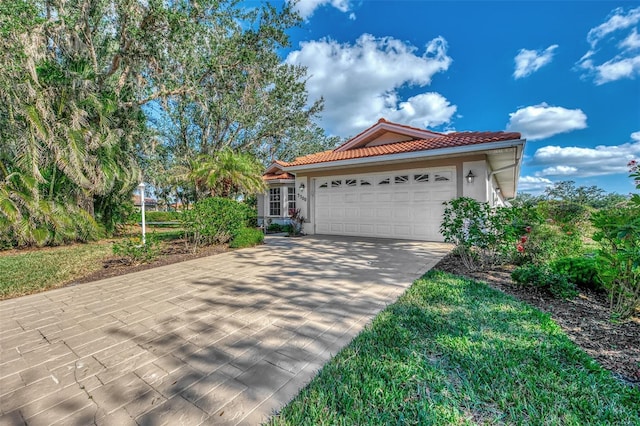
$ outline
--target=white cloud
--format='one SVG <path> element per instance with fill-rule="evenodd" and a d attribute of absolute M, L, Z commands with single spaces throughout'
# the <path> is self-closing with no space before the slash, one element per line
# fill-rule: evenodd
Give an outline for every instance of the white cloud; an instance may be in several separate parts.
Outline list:
<path fill-rule="evenodd" d="M 571 166 L 565 166 L 561 165 L 559 166 L 555 166 L 546 168 L 540 172 L 536 172 L 536 176 L 561 176 L 574 175 L 579 170 L 575 167 Z"/>
<path fill-rule="evenodd" d="M 549 166 L 534 174 L 538 177 L 560 176 L 587 177 L 627 173 L 627 163 L 634 158 L 640 158 L 640 139 L 633 142 L 611 146 L 600 145 L 593 148 L 548 146 L 538 148 L 528 166 Z"/>
<path fill-rule="evenodd" d="M 419 94 L 405 100 L 400 98 L 398 91 L 401 87 L 412 86 L 423 87 L 429 85 L 434 74 L 447 70 L 453 60 L 447 55 L 447 42 L 441 37 L 431 40 L 425 47 L 424 54 L 419 54 L 416 47 L 391 37 L 379 38 L 364 33 L 352 44 L 342 44 L 330 39 L 325 39 L 301 43 L 300 49 L 289 54 L 286 63 L 300 65 L 308 68 L 307 89 L 311 99 L 324 98 L 323 126 L 331 133 L 341 136 L 351 136 L 376 122 L 381 117 L 419 127 L 432 126 L 449 123 L 457 108 L 440 94 L 429 92 Z"/>
<path fill-rule="evenodd" d="M 591 29 L 587 35 L 587 41 L 591 47 L 576 64 L 576 68 L 584 72 L 583 77 L 592 77 L 597 85 L 600 85 L 625 78 L 631 79 L 640 75 L 640 38 L 637 27 L 640 22 L 640 7 L 626 11 L 621 7 L 613 10 L 605 22 Z M 608 52 L 609 59 L 603 59 L 601 51 Z M 618 40 L 623 39 L 614 44 Z"/>
<path fill-rule="evenodd" d="M 506 129 L 509 131 L 521 132 L 523 136 L 529 140 L 538 140 L 547 138 L 557 134 L 564 133 L 579 129 L 583 129 L 587 127 L 586 121 L 587 117 L 581 109 L 568 109 L 561 107 L 550 106 L 545 103 L 518 109 L 515 113 L 509 113 L 510 119 Z"/>
<path fill-rule="evenodd" d="M 554 185 L 550 179 L 540 177 L 526 176 L 520 176 L 518 183 L 518 192 L 527 192 L 531 193 L 542 192 L 546 187 Z"/>
<path fill-rule="evenodd" d="M 618 80 L 622 78 L 632 78 L 636 75 L 640 75 L 640 55 L 629 58 L 616 58 L 594 67 L 596 75 L 595 80 L 596 84 L 600 85 L 609 82 Z"/>
<path fill-rule="evenodd" d="M 630 34 L 622 41 L 619 43 L 619 47 L 623 49 L 636 49 L 640 48 L 640 36 L 635 28 L 634 28 Z"/>
<path fill-rule="evenodd" d="M 587 35 L 587 40 L 590 44 L 592 49 L 608 35 L 617 31 L 626 29 L 635 25 L 640 21 L 640 7 L 632 9 L 625 15 L 623 7 L 618 7 L 611 12 L 608 20 L 596 27 L 591 29 Z"/>
<path fill-rule="evenodd" d="M 640 131 L 636 131 L 631 134 L 631 139 L 636 142 L 640 142 Z"/>
<path fill-rule="evenodd" d="M 351 8 L 350 0 L 298 0 L 293 7 L 305 20 L 311 17 L 317 8 L 327 5 L 329 5 L 335 8 L 344 13 L 349 12 Z M 355 14 L 351 13 L 349 17 L 351 19 L 355 19 Z"/>
<path fill-rule="evenodd" d="M 543 50 L 535 50 L 521 49 L 514 59 L 515 63 L 515 70 L 513 75 L 515 79 L 526 77 L 552 61 L 554 51 L 559 45 L 552 45 Z"/>

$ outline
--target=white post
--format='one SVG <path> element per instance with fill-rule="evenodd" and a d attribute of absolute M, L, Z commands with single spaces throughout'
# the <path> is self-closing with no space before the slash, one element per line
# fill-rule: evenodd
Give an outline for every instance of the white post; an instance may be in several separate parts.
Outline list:
<path fill-rule="evenodd" d="M 142 222 L 141 220 L 142 232 L 142 244 L 146 246 L 146 237 L 145 216 L 145 195 L 144 191 L 145 185 L 144 183 L 140 183 L 139 185 L 141 201 L 141 216 Z"/>

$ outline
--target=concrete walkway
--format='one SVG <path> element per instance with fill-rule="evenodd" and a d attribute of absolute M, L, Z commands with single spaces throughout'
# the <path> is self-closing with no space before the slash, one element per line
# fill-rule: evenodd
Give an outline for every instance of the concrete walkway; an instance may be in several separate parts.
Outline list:
<path fill-rule="evenodd" d="M 449 244 L 329 237 L 284 238 L 271 236 L 264 246 L 236 251 L 0 302 L 0 425 L 88 425 L 157 425 L 240 424 L 255 425 L 267 420 L 313 378 L 322 365 L 352 340 L 378 312 L 398 297 L 417 278 L 435 264 L 450 248 Z"/>

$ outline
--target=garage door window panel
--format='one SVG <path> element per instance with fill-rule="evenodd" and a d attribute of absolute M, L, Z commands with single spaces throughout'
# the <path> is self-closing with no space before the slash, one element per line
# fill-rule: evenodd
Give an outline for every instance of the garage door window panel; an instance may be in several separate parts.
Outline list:
<path fill-rule="evenodd" d="M 429 181 L 429 174 L 415 174 L 414 177 L 414 182 L 419 183 L 428 183 Z"/>

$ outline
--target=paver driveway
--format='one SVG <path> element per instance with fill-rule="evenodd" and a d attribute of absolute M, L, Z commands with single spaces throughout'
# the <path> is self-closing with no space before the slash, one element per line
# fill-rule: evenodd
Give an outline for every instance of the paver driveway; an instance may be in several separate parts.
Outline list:
<path fill-rule="evenodd" d="M 380 310 L 396 299 L 415 279 L 431 267 L 451 248 L 446 244 L 336 237 L 308 237 L 299 239 L 269 237 L 265 246 L 240 250 L 43 293 L 0 302 L 0 425 L 79 424 L 141 425 L 258 424 L 291 399 L 336 352 L 346 345 Z"/>

